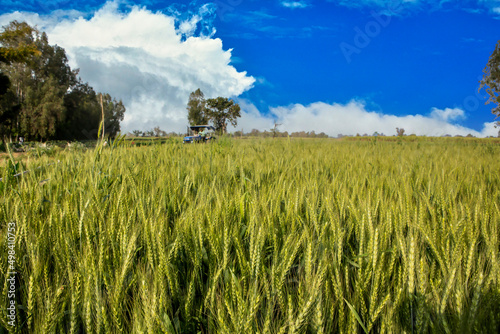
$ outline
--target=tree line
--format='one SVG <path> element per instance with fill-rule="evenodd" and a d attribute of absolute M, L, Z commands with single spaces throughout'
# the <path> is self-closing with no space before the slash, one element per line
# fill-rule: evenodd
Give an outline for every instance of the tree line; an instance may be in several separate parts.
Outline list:
<path fill-rule="evenodd" d="M 150 130 L 143 131 L 139 130 L 134 130 L 130 133 L 135 137 L 175 137 L 182 136 L 182 133 L 178 133 L 174 131 L 168 132 L 163 130 L 158 126 Z"/>
<path fill-rule="evenodd" d="M 124 119 L 125 108 L 122 102 L 105 93 L 98 93 L 78 76 L 79 70 L 70 68 L 65 50 L 57 45 L 49 45 L 47 33 L 38 30 L 24 22 L 13 21 L 0 32 L 0 134 L 3 144 L 7 140 L 22 137 L 28 140 L 75 140 L 96 139 L 102 117 L 104 113 L 105 134 L 113 138 L 120 130 L 120 121 Z"/>
<path fill-rule="evenodd" d="M 304 138 L 329 138 L 329 136 L 323 132 L 319 133 L 312 131 L 308 132 L 304 131 L 291 132 L 285 131 L 278 131 L 274 129 L 267 130 L 261 131 L 257 129 L 253 129 L 249 132 L 245 132 L 241 130 L 233 132 L 233 137 L 251 137 L 274 138 L 285 138 L 289 137 Z"/>

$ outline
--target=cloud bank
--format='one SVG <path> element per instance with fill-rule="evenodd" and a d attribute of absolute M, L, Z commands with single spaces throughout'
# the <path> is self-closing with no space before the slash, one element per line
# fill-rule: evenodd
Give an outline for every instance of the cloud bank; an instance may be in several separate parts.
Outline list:
<path fill-rule="evenodd" d="M 58 44 L 66 50 L 72 68 L 79 68 L 82 79 L 89 82 L 97 91 L 106 92 L 123 101 L 127 109 L 122 127 L 126 132 L 135 129 L 147 130 L 157 126 L 169 131 L 184 131 L 187 121 L 186 105 L 190 93 L 200 87 L 207 97 L 226 96 L 231 97 L 239 95 L 253 86 L 255 79 L 244 72 L 238 72 L 231 64 L 231 50 L 224 50 L 221 39 L 213 38 L 213 28 L 203 26 L 206 17 L 213 15 L 214 8 L 207 5 L 201 7 L 197 13 L 180 22 L 176 17 L 135 6 L 125 13 L 120 11 L 117 2 L 109 2 L 87 19 L 74 12 L 54 12 L 51 16 L 42 17 L 34 13 L 23 13 L 17 12 L 0 16 L 0 25 L 6 25 L 14 19 L 27 21 L 30 25 L 36 25 L 48 34 L 50 44 Z"/>
<path fill-rule="evenodd" d="M 483 124 L 483 130 L 477 131 L 460 125 L 453 122 L 465 119 L 465 114 L 463 110 L 458 108 L 449 108 L 443 109 L 433 108 L 428 116 L 418 115 L 395 116 L 367 110 L 366 105 L 360 101 L 353 100 L 346 104 L 317 102 L 308 105 L 296 104 L 271 108 L 268 116 L 261 113 L 247 101 L 239 102 L 246 112 L 243 116 L 240 125 L 236 128 L 249 133 L 253 128 L 270 130 L 275 122 L 281 124 L 280 131 L 296 132 L 307 131 L 323 132 L 334 138 L 340 134 L 346 135 L 365 134 L 371 135 L 376 132 L 388 135 L 396 135 L 396 128 L 404 128 L 406 134 L 412 134 L 429 136 L 458 135 L 464 136 L 471 134 L 478 137 L 497 136 L 499 129 L 495 128 L 494 122 Z"/>

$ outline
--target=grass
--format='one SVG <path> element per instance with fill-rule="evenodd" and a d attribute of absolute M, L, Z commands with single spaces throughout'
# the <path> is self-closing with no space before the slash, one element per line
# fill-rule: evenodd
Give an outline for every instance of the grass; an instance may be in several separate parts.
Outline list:
<path fill-rule="evenodd" d="M 395 141 L 272 140 L 256 139 L 240 141 L 223 138 L 211 145 L 183 145 L 178 141 L 144 147 L 123 146 L 60 154 L 58 164 L 48 166 L 51 158 L 45 155 L 27 161 L 25 168 L 33 171 L 20 178 L 12 178 L 4 168 L 0 207 L 0 249 L 7 249 L 7 222 L 16 222 L 17 315 L 16 328 L 19 332 L 76 333 L 275 333 L 390 332 L 498 332 L 500 317 L 500 209 L 499 146 L 491 141 L 453 141 L 439 140 Z M 8 261 L 7 252 L 0 256 L 1 280 L 6 283 Z M 9 302 L 7 283 L 3 284 L 0 295 L 4 306 Z M 3 329 L 13 330 L 3 315 L 0 320 Z"/>

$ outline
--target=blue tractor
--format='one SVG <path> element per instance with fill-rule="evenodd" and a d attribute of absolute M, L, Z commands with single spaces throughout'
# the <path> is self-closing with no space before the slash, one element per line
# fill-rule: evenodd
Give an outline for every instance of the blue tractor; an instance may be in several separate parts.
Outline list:
<path fill-rule="evenodd" d="M 213 141 L 215 138 L 214 134 L 216 129 L 212 126 L 206 125 L 196 125 L 188 127 L 188 135 L 184 137 L 183 141 L 185 144 L 194 143 L 201 143 Z"/>

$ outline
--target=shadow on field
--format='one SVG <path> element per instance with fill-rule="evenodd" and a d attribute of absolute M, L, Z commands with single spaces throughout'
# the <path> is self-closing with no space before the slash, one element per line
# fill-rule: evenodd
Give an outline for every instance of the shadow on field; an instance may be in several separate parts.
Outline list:
<path fill-rule="evenodd" d="M 495 316 L 500 314 L 500 293 L 490 288 L 487 289 L 483 288 L 483 290 L 471 289 L 469 298 L 466 299 L 472 302 L 466 305 L 461 305 L 461 312 L 456 311 L 456 306 L 451 310 L 450 304 L 456 304 L 454 296 L 450 295 L 444 307 L 440 302 L 441 310 L 438 310 L 428 302 L 429 297 L 426 297 L 418 293 L 411 296 L 407 296 L 403 301 L 399 309 L 397 321 L 402 325 L 404 330 L 408 333 L 500 333 L 500 325 L 494 321 Z"/>

